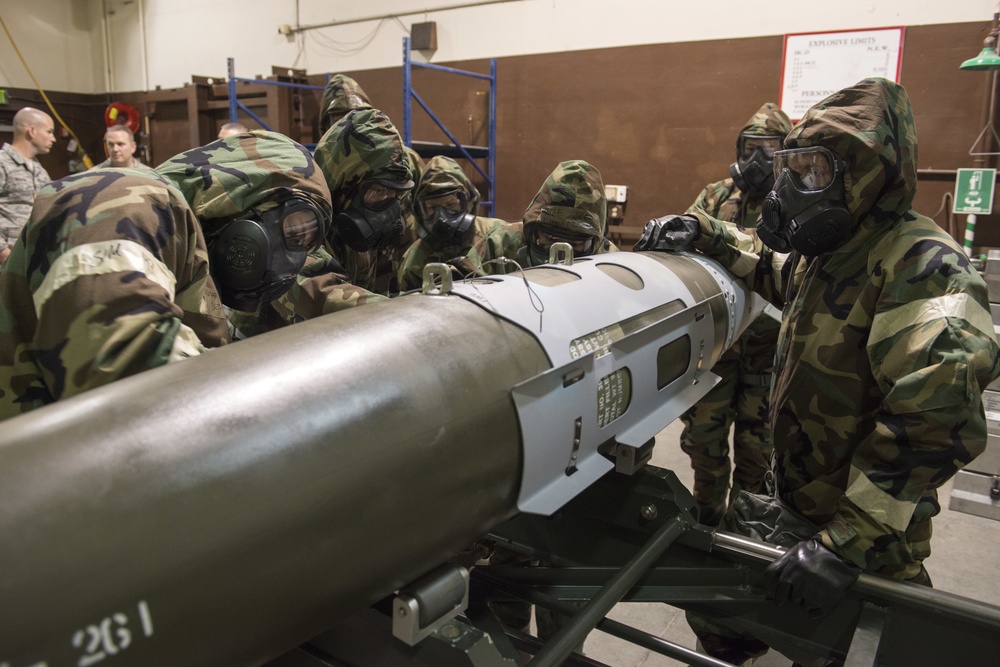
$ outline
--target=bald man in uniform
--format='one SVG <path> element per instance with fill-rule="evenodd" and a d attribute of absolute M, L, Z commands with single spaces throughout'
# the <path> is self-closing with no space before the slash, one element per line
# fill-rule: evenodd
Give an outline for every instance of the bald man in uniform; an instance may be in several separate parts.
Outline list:
<path fill-rule="evenodd" d="M 217 139 L 222 139 L 233 135 L 245 133 L 249 131 L 247 127 L 241 123 L 237 122 L 228 122 L 221 126 Z"/>
<path fill-rule="evenodd" d="M 4 143 L 0 151 L 0 265 L 5 264 L 12 246 L 29 217 L 36 193 L 52 180 L 39 162 L 37 156 L 49 153 L 56 140 L 53 120 L 47 113 L 30 107 L 25 107 L 18 111 L 13 118 L 13 143 Z"/>

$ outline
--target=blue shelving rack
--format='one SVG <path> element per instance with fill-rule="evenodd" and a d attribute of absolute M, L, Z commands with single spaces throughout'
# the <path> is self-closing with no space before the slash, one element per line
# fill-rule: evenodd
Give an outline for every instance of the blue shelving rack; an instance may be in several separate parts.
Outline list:
<path fill-rule="evenodd" d="M 466 158 L 486 181 L 489 190 L 487 198 L 480 205 L 487 208 L 490 217 L 495 217 L 495 203 L 496 199 L 495 184 L 496 124 L 496 92 L 497 88 L 496 59 L 490 59 L 490 75 L 428 63 L 414 62 L 411 57 L 410 37 L 403 37 L 403 142 L 423 156 L 442 154 L 455 158 Z M 488 146 L 464 146 L 434 113 L 412 86 L 412 67 L 423 68 L 462 76 L 466 76 L 489 81 Z M 413 141 L 412 134 L 412 100 L 415 100 L 451 141 L 450 145 L 444 143 Z M 486 159 L 488 169 L 484 171 L 476 159 Z"/>
<path fill-rule="evenodd" d="M 256 78 L 251 79 L 236 77 L 235 73 L 234 58 L 229 57 L 227 61 L 229 116 L 230 123 L 239 121 L 238 113 L 240 109 L 248 116 L 261 125 L 264 130 L 275 131 L 270 126 L 238 99 L 236 89 L 236 83 L 241 82 L 305 90 L 324 91 L 326 87 L 322 87 L 278 81 L 273 81 Z M 315 144 L 305 144 L 310 151 L 315 150 Z M 331 77 L 328 73 L 327 80 Z"/>

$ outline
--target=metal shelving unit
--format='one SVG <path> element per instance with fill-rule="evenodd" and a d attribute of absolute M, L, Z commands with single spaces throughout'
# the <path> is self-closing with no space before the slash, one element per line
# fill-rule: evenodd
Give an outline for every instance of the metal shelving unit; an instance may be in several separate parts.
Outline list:
<path fill-rule="evenodd" d="M 403 37 L 403 142 L 418 152 L 421 156 L 444 155 L 454 158 L 463 158 L 469 161 L 486 181 L 489 189 L 488 196 L 479 204 L 487 208 L 490 218 L 495 216 L 495 181 L 496 125 L 496 59 L 490 59 L 490 75 L 428 63 L 414 62 L 411 58 L 410 37 Z M 489 81 L 488 146 L 464 146 L 434 113 L 412 86 L 412 67 L 417 67 L 452 74 L 471 77 Z M 447 137 L 451 140 L 452 144 L 434 142 L 414 141 L 412 137 L 412 100 L 417 102 Z M 476 159 L 486 159 L 488 169 L 484 171 Z"/>
<path fill-rule="evenodd" d="M 257 78 L 252 79 L 236 77 L 235 73 L 234 58 L 230 57 L 227 61 L 227 72 L 229 115 L 229 122 L 237 122 L 239 118 L 239 110 L 241 110 L 260 125 L 264 129 L 270 131 L 280 131 L 271 127 L 238 98 L 236 87 L 239 82 L 303 90 L 324 91 L 323 87 Z M 303 144 L 311 150 L 315 150 L 315 144 Z M 326 80 L 329 81 L 329 73 Z"/>

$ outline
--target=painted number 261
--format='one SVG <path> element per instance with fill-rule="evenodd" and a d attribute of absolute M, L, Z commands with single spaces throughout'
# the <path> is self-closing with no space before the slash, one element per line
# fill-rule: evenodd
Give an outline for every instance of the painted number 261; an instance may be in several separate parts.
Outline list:
<path fill-rule="evenodd" d="M 89 667 L 128 648 L 133 642 L 133 632 L 129 627 L 130 619 L 125 613 L 117 612 L 97 623 L 75 632 L 72 639 L 72 645 L 84 652 L 77 663 L 78 667 Z M 152 620 L 147 603 L 143 600 L 138 603 L 137 608 L 142 635 L 146 637 L 153 636 Z"/>

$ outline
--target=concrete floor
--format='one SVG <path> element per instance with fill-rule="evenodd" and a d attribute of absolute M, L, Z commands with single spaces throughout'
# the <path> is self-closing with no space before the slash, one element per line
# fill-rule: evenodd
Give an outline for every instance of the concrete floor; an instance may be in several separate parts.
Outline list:
<path fill-rule="evenodd" d="M 943 511 L 934 519 L 933 554 L 925 563 L 937 589 L 994 604 L 1000 605 L 1000 579 L 995 575 L 1000 568 L 1000 522 L 947 509 L 951 486 L 951 481 L 938 491 Z M 695 648 L 695 638 L 685 621 L 683 611 L 663 604 L 629 603 L 617 605 L 610 615 L 613 619 L 690 648 Z M 585 642 L 585 655 L 613 667 L 673 667 L 684 664 L 595 630 Z M 680 423 L 676 422 L 658 435 L 652 463 L 657 466 L 670 469 L 690 488 L 693 478 L 689 459 L 679 448 Z M 755 663 L 755 667 L 788 667 L 792 662 L 773 651 Z"/>

